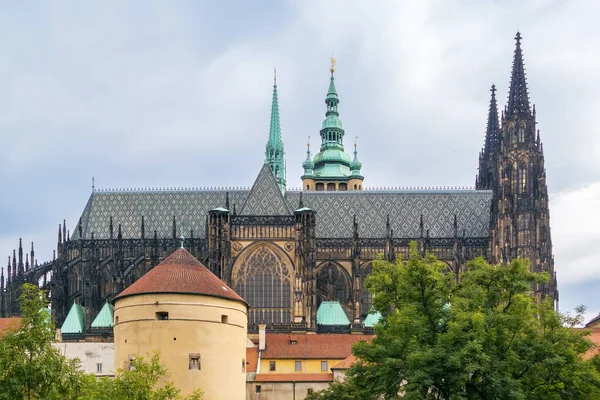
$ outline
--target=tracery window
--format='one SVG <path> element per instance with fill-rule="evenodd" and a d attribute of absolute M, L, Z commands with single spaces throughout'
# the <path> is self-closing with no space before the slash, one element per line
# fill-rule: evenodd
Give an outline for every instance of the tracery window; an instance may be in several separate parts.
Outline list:
<path fill-rule="evenodd" d="M 236 292 L 248 302 L 250 306 L 248 319 L 250 324 L 264 323 L 269 324 L 286 324 L 291 322 L 291 280 L 290 267 L 281 255 L 266 246 L 258 247 L 252 254 L 244 259 L 236 275 L 234 285 Z"/>
<path fill-rule="evenodd" d="M 350 299 L 351 287 L 348 275 L 338 266 L 332 263 L 329 263 L 322 267 L 317 274 L 317 292 L 320 300 L 331 301 L 337 300 L 343 304 L 347 304 Z"/>
<path fill-rule="evenodd" d="M 524 125 L 520 125 L 518 131 L 518 142 L 520 143 L 524 143 L 525 141 L 525 127 Z"/>
<path fill-rule="evenodd" d="M 527 184 L 527 168 L 524 164 L 519 166 L 518 177 L 518 185 L 519 193 L 524 193 L 526 192 Z"/>

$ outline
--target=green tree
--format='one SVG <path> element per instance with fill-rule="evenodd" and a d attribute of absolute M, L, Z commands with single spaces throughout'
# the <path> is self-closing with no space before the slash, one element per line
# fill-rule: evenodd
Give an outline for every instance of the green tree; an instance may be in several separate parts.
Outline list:
<path fill-rule="evenodd" d="M 167 371 L 165 367 L 161 365 L 158 351 L 153 353 L 145 357 L 139 356 L 131 361 L 131 367 L 126 369 L 119 369 L 114 378 L 106 378 L 90 379 L 81 399 L 92 400 L 174 400 L 181 399 L 180 391 L 172 382 L 163 380 Z M 185 399 L 188 400 L 201 400 L 203 397 L 201 390 L 197 390 Z"/>
<path fill-rule="evenodd" d="M 21 321 L 17 326 L 2 333 L 0 337 L 0 399 L 75 399 L 85 383 L 84 374 L 79 367 L 79 360 L 68 360 L 51 344 L 54 337 L 53 325 L 47 308 L 48 304 L 45 293 L 36 286 L 25 283 L 22 288 L 22 293 L 18 300 L 21 312 Z"/>
<path fill-rule="evenodd" d="M 555 311 L 550 301 L 543 301 L 533 296 L 531 288 L 546 281 L 546 274 L 529 272 L 529 261 L 518 259 L 505 266 L 488 264 L 481 258 L 468 262 L 457 283 L 453 273 L 448 273 L 446 264 L 429 255 L 421 256 L 412 242 L 409 259 L 391 263 L 381 260 L 376 261 L 366 283 L 373 296 L 374 308 L 384 316 L 375 329 L 376 337 L 369 342 L 358 342 L 352 350 L 359 360 L 349 371 L 345 383 L 335 383 L 327 390 L 314 395 L 312 399 L 335 400 L 350 398 L 347 393 L 353 393 L 355 399 L 545 399 L 600 399 L 600 377 L 597 361 L 586 361 L 583 356 L 593 345 L 585 336 L 584 332 L 570 329 L 581 321 L 583 309 L 578 309 L 576 316 L 562 315 Z"/>

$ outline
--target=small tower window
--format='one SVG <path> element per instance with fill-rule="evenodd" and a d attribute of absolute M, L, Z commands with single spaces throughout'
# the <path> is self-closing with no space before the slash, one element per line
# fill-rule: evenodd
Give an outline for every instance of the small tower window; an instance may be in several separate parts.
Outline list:
<path fill-rule="evenodd" d="M 168 312 L 156 312 L 156 319 L 159 320 L 167 320 L 169 319 L 169 315 Z"/>
<path fill-rule="evenodd" d="M 199 370 L 201 369 L 200 358 L 200 354 L 198 353 L 190 353 L 189 356 L 189 370 Z"/>
<path fill-rule="evenodd" d="M 221 315 L 221 322 L 225 324 L 229 323 L 228 322 L 228 316 L 226 315 Z"/>
<path fill-rule="evenodd" d="M 310 185 L 307 185 L 306 188 L 307 191 L 310 190 Z"/>
<path fill-rule="evenodd" d="M 347 191 L 347 184 L 345 183 L 340 183 L 339 186 L 338 190 L 341 191 Z"/>
<path fill-rule="evenodd" d="M 328 183 L 327 186 L 327 191 L 334 191 L 336 190 L 336 186 L 335 183 Z"/>
<path fill-rule="evenodd" d="M 274 361 L 270 361 L 269 364 L 269 369 L 271 372 L 276 371 L 276 362 Z"/>
<path fill-rule="evenodd" d="M 317 183 L 316 186 L 316 191 L 324 191 L 324 183 Z"/>

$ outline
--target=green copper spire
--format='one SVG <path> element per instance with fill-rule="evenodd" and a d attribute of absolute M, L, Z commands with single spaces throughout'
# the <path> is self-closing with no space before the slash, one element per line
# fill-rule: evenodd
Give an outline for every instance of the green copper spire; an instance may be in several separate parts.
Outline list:
<path fill-rule="evenodd" d="M 277 89 L 276 76 L 276 71 L 275 69 L 274 78 L 272 105 L 269 138 L 269 139 L 266 145 L 265 160 L 265 164 L 269 165 L 275 177 L 279 187 L 282 193 L 285 193 L 286 185 L 286 175 L 284 155 L 284 147 L 281 136 Z"/>
<path fill-rule="evenodd" d="M 350 165 L 351 161 L 350 156 L 344 152 L 343 142 L 344 132 L 338 109 L 339 99 L 335 85 L 334 72 L 335 60 L 332 58 L 331 74 L 329 87 L 325 101 L 326 105 L 326 117 L 323 122 L 320 134 L 322 141 L 319 152 L 314 156 L 314 170 L 313 175 L 317 178 L 324 178 L 336 180 L 343 180 L 351 175 Z"/>
<path fill-rule="evenodd" d="M 312 160 L 311 161 L 310 147 L 310 143 L 308 140 L 307 145 L 307 157 L 305 161 L 304 161 L 302 165 L 304 169 L 304 177 L 307 178 L 313 175 L 314 164 Z M 310 141 L 310 137 L 309 135 L 309 139 Z"/>
<path fill-rule="evenodd" d="M 351 177 L 355 178 L 359 178 L 361 179 L 363 178 L 360 173 L 360 170 L 362 166 L 362 164 L 359 160 L 357 154 L 357 145 L 356 140 L 358 137 L 355 138 L 354 149 L 354 158 L 351 163 L 350 165 L 351 171 Z"/>

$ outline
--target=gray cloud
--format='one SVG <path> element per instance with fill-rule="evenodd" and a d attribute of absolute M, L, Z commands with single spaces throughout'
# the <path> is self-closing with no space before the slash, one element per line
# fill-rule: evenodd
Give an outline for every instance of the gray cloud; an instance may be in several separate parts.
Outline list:
<path fill-rule="evenodd" d="M 58 223 L 65 217 L 73 227 L 90 193 L 92 175 L 100 187 L 113 187 L 250 185 L 262 162 L 268 127 L 273 67 L 277 67 L 283 135 L 286 146 L 289 185 L 299 187 L 307 135 L 315 143 L 324 111 L 324 97 L 328 82 L 328 58 L 333 52 L 338 60 L 336 77 L 348 149 L 357 135 L 366 186 L 473 185 L 486 119 L 490 84 L 497 84 L 501 100 L 507 93 L 515 30 L 521 29 L 531 98 L 536 105 L 545 150 L 559 281 L 573 286 L 595 273 L 596 250 L 588 218 L 596 209 L 584 206 L 600 199 L 596 186 L 600 179 L 600 136 L 595 134 L 595 112 L 600 106 L 600 80 L 596 77 L 600 62 L 595 46 L 600 37 L 595 19 L 600 6 L 582 1 L 488 2 L 456 1 L 383 2 L 311 1 L 265 4 L 244 2 L 210 5 L 193 2 L 65 3 L 2 6 L 0 14 L 0 74 L 3 89 L 0 95 L 0 133 L 4 151 L 0 161 L 0 254 L 9 254 L 20 238 L 36 241 L 39 260 L 50 258 Z M 575 289 L 560 303 L 568 309 L 580 302 Z M 582 189 L 589 195 L 573 217 L 571 204 L 580 200 Z M 600 308 L 591 298 L 589 308 Z"/>

